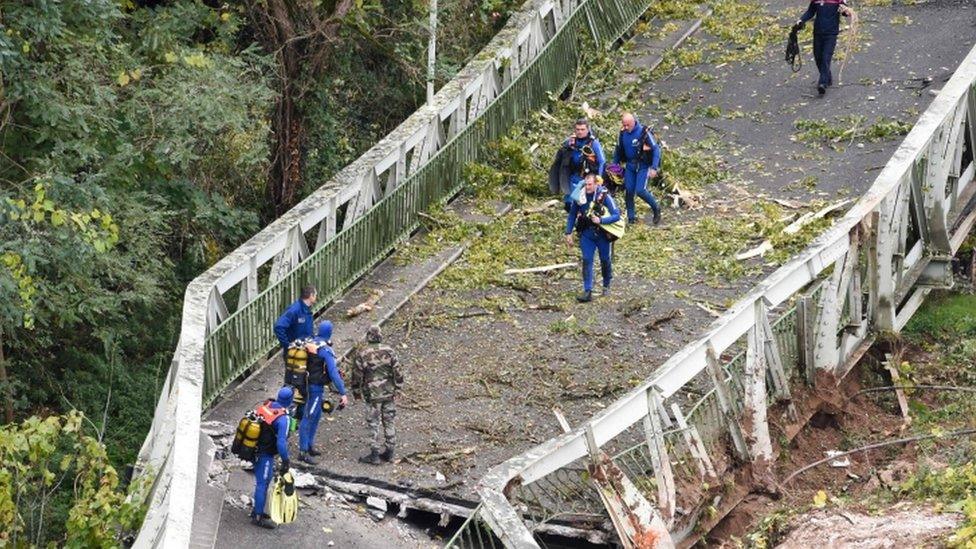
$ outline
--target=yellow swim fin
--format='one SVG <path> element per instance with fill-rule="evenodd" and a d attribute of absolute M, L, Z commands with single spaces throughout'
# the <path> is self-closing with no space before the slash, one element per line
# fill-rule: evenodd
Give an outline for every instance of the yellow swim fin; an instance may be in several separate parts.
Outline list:
<path fill-rule="evenodd" d="M 267 503 L 268 514 L 273 522 L 280 524 L 284 522 L 284 496 L 283 485 L 280 475 L 276 476 L 268 494 Z"/>
<path fill-rule="evenodd" d="M 282 519 L 280 523 L 285 524 L 293 522 L 296 519 L 298 507 L 298 495 L 294 483 L 294 479 L 292 473 L 288 470 L 280 479 L 279 483 L 282 493 L 281 499 L 282 505 Z"/>

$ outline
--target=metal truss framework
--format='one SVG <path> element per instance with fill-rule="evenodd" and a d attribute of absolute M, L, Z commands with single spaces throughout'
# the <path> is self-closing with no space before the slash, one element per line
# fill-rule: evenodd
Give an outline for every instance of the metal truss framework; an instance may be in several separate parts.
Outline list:
<path fill-rule="evenodd" d="M 507 547 L 538 548 L 535 532 L 553 532 L 568 519 L 606 521 L 606 509 L 586 484 L 585 465 L 594 452 L 607 452 L 630 479 L 654 479 L 643 495 L 653 498 L 674 539 L 689 535 L 696 516 L 675 517 L 675 503 L 683 494 L 676 488 L 715 478 L 726 440 L 738 459 L 762 470 L 773 456 L 767 416 L 773 403 L 788 416 L 794 414 L 790 384 L 826 385 L 845 375 L 880 332 L 899 332 L 933 288 L 946 288 L 952 285 L 951 260 L 973 228 L 976 217 L 973 146 L 976 141 L 976 51 L 974 47 L 865 193 L 835 225 L 762 282 L 711 324 L 706 334 L 677 352 L 647 380 L 583 424 L 493 468 L 477 485 L 482 503 L 448 547 L 477 547 L 492 534 Z M 688 386 L 713 388 L 683 413 L 678 398 Z M 732 472 L 730 464 L 718 474 Z M 630 445 L 644 436 L 644 443 Z"/>

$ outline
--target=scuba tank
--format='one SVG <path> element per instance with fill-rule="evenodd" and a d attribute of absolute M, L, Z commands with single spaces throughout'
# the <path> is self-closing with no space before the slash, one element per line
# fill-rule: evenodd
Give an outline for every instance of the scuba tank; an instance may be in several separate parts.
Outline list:
<path fill-rule="evenodd" d="M 261 430 L 261 421 L 257 416 L 255 410 L 250 410 L 244 414 L 239 422 L 231 448 L 231 452 L 238 457 L 243 460 L 251 462 L 255 461 L 258 441 Z"/>
<path fill-rule="evenodd" d="M 284 384 L 291 386 L 295 390 L 294 395 L 294 403 L 296 407 L 295 417 L 300 420 L 303 415 L 303 411 L 308 391 L 307 384 L 308 376 L 307 372 L 308 354 L 304 346 L 311 340 L 306 339 L 293 341 L 286 351 Z"/>

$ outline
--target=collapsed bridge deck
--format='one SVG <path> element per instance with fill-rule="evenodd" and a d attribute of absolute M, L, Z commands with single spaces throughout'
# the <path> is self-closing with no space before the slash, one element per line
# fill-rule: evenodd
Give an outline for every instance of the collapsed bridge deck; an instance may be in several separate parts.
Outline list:
<path fill-rule="evenodd" d="M 768 61 L 779 60 L 780 43 L 770 44 L 762 61 L 732 62 L 724 67 L 688 66 L 640 84 L 640 97 L 650 106 L 655 98 L 689 96 L 670 110 L 670 124 L 650 107 L 637 112 L 667 127 L 665 138 L 671 147 L 680 149 L 717 136 L 725 174 L 720 181 L 701 189 L 703 207 L 694 211 L 667 209 L 663 227 L 638 226 L 617 246 L 618 268 L 611 299 L 578 306 L 571 298 L 580 285 L 575 270 L 516 277 L 508 286 L 467 287 L 449 270 L 472 268 L 480 259 L 466 256 L 408 302 L 386 326 L 386 338 L 401 354 L 409 380 L 398 417 L 400 463 L 372 469 L 354 461 L 366 445 L 362 407 L 353 406 L 320 427 L 320 444 L 326 449 L 324 468 L 347 477 L 365 477 L 405 488 L 424 488 L 463 499 L 473 499 L 472 484 L 490 467 L 560 432 L 550 409 L 558 405 L 574 426 L 650 374 L 660 363 L 713 319 L 712 313 L 743 293 L 773 265 L 753 260 L 732 280 L 726 279 L 728 255 L 751 247 L 753 234 L 731 242 L 744 247 L 730 250 L 728 243 L 708 241 L 707 219 L 720 220 L 720 228 L 736 227 L 734 220 L 753 215 L 755 202 L 783 200 L 800 207 L 782 206 L 776 211 L 785 216 L 818 209 L 810 204 L 860 196 L 898 144 L 897 137 L 873 143 L 854 136 L 835 141 L 794 141 L 797 119 L 818 120 L 840 114 L 864 114 L 869 123 L 882 114 L 911 124 L 931 99 L 920 80 L 930 76 L 932 88 L 940 85 L 972 45 L 946 40 L 943 36 L 966 36 L 971 20 L 950 16 L 936 3 L 907 8 L 876 8 L 878 24 L 865 25 L 871 37 L 845 69 L 846 85 L 833 89 L 825 100 L 814 97 L 810 73 L 784 78 L 785 68 Z M 243 407 L 269 394 L 279 378 L 273 365 L 244 383 L 215 407 L 209 417 L 232 421 Z M 903 11 L 909 12 L 916 28 L 940 28 L 940 33 L 915 33 L 913 28 L 882 24 Z M 362 331 L 344 330 L 341 316 L 330 316 L 339 326 L 338 349 L 343 352 Z M 369 277 L 359 292 L 334 308 L 339 311 L 359 301 L 372 284 L 383 290 L 383 280 Z M 398 280 L 412 263 L 407 254 L 389 265 L 388 280 Z M 550 149 L 540 146 L 533 155 L 536 168 L 545 167 Z M 618 53 L 621 63 L 639 66 L 641 56 Z M 601 123 L 601 135 L 612 135 L 613 118 Z M 647 328 L 677 309 L 681 315 Z M 560 217 L 555 209 L 528 215 Z M 743 114 L 711 117 L 713 105 L 721 112 Z M 424 279 L 423 265 L 409 275 Z M 649 265 L 637 259 L 648 256 L 659 259 Z M 512 233 L 513 242 L 533 237 Z M 553 257 L 575 257 L 573 250 Z M 559 246 L 557 232 L 550 245 Z M 507 216 L 526 216 L 517 210 Z"/>

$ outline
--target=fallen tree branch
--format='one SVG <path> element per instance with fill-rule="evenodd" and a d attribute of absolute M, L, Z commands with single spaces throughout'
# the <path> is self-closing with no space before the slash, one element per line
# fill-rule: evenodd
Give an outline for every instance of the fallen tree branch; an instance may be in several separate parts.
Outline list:
<path fill-rule="evenodd" d="M 717 318 L 721 316 L 721 314 L 708 306 L 700 302 L 695 301 L 696 306 L 710 315 Z"/>
<path fill-rule="evenodd" d="M 418 216 L 429 221 L 434 224 L 442 227 L 448 224 L 442 220 L 430 215 L 423 212 L 417 212 Z"/>
<path fill-rule="evenodd" d="M 508 275 L 516 274 L 535 273 L 548 272 L 554 270 L 569 268 L 577 266 L 577 263 L 573 262 L 571 263 L 564 263 L 541 266 L 529 268 L 510 269 L 506 269 L 503 274 Z"/>
<path fill-rule="evenodd" d="M 803 208 L 804 204 L 796 201 L 778 198 L 774 198 L 773 201 L 778 204 L 785 207 L 792 209 L 798 209 Z"/>
<path fill-rule="evenodd" d="M 770 240 L 764 240 L 761 244 L 750 250 L 736 255 L 735 258 L 738 260 L 746 260 L 758 256 L 762 256 L 774 248 Z"/>
<path fill-rule="evenodd" d="M 522 209 L 522 213 L 525 214 L 539 213 L 547 210 L 551 208 L 559 205 L 561 201 L 557 199 L 552 199 L 545 202 L 541 205 L 536 207 Z"/>
<path fill-rule="evenodd" d="M 816 212 L 808 212 L 783 229 L 782 233 L 789 235 L 796 234 L 805 226 L 816 220 L 824 217 L 850 203 L 852 199 L 846 199 L 827 206 Z M 762 256 L 773 249 L 773 244 L 769 239 L 765 239 L 759 246 L 736 255 L 736 260 L 746 260 L 758 256 Z"/>
<path fill-rule="evenodd" d="M 659 331 L 660 329 L 660 325 L 677 318 L 683 317 L 684 313 L 679 309 L 675 308 L 670 310 L 670 311 L 646 324 L 645 329 Z"/>
<path fill-rule="evenodd" d="M 908 401 L 904 391 L 897 387 L 895 391 L 901 413 L 903 417 L 903 422 L 901 428 L 902 431 L 909 426 L 912 421 L 909 410 Z M 885 354 L 886 359 L 883 364 L 886 370 L 888 371 L 894 385 L 900 385 L 902 381 L 897 368 L 892 363 L 892 354 Z"/>
<path fill-rule="evenodd" d="M 476 445 L 443 452 L 427 453 L 415 452 L 405 457 L 405 458 L 418 459 L 427 463 L 435 461 L 440 461 L 452 459 L 472 454 L 477 449 Z"/>
<path fill-rule="evenodd" d="M 941 434 L 927 434 L 871 444 L 847 451 L 832 455 L 829 457 L 819 460 L 801 468 L 791 474 L 782 481 L 783 486 L 787 484 L 797 476 L 810 469 L 841 457 L 852 454 L 893 445 L 901 444 L 934 438 L 954 438 L 976 434 L 976 429 L 963 429 Z"/>
<path fill-rule="evenodd" d="M 353 307 L 349 308 L 346 312 L 347 318 L 352 318 L 361 314 L 371 311 L 379 300 L 385 293 L 381 290 L 373 290 L 367 300 Z"/>
<path fill-rule="evenodd" d="M 863 389 L 854 394 L 854 396 L 867 393 L 889 391 L 898 389 L 905 390 L 923 389 L 928 390 L 941 390 L 967 392 L 976 392 L 976 387 L 962 387 L 954 386 L 932 385 L 894 385 L 890 386 L 886 386 Z"/>

